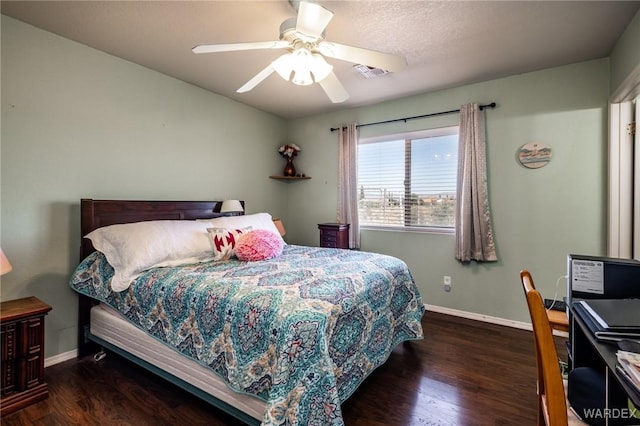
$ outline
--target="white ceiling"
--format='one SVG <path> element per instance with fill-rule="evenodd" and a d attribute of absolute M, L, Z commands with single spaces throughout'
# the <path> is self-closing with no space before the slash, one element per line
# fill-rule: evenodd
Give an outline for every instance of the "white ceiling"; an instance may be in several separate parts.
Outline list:
<path fill-rule="evenodd" d="M 366 80 L 347 62 L 328 59 L 351 97 L 344 103 L 332 104 L 318 85 L 302 87 L 286 82 L 274 73 L 249 93 L 237 94 L 236 90 L 284 52 L 279 50 L 232 52 L 195 55 L 190 49 L 196 45 L 222 43 L 278 40 L 280 23 L 297 13 L 287 0 L 245 1 L 1 1 L 0 6 L 3 14 L 238 101 L 286 118 L 295 118 L 333 110 L 376 103 L 405 96 L 593 59 L 609 56 L 615 43 L 640 7 L 639 1 L 317 1 L 335 14 L 326 31 L 326 38 L 330 41 L 406 56 L 408 66 L 404 71 Z"/>

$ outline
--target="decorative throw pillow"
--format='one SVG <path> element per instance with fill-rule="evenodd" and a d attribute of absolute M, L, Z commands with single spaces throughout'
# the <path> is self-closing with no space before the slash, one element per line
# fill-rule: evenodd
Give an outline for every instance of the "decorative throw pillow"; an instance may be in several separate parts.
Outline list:
<path fill-rule="evenodd" d="M 216 228 L 207 228 L 207 230 L 213 251 L 214 255 L 213 258 L 215 261 L 226 260 L 235 255 L 235 249 L 239 236 L 253 229 L 250 226 L 245 228 L 238 229 Z"/>
<path fill-rule="evenodd" d="M 249 226 L 254 230 L 262 229 L 270 231 L 274 233 L 286 244 L 280 235 L 278 230 L 273 221 L 272 217 L 269 213 L 263 212 L 248 215 L 230 216 L 225 216 L 203 220 L 209 223 L 209 227 L 214 228 L 241 229 Z"/>
<path fill-rule="evenodd" d="M 238 240 L 235 249 L 236 255 L 240 260 L 247 261 L 254 261 L 270 259 L 278 256 L 282 253 L 284 245 L 282 238 L 278 234 L 265 230 L 254 230 L 242 235 Z"/>

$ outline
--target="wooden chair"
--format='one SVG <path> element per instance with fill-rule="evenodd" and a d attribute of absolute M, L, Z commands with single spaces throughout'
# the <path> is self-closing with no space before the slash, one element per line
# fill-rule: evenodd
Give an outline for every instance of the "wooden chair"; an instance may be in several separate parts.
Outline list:
<path fill-rule="evenodd" d="M 538 404 L 538 425 L 556 426 L 585 425 L 568 407 L 565 389 L 562 378 L 552 331 L 540 293 L 536 289 L 529 271 L 523 270 L 520 275 L 529 310 L 533 328 L 538 375 L 537 382 Z"/>

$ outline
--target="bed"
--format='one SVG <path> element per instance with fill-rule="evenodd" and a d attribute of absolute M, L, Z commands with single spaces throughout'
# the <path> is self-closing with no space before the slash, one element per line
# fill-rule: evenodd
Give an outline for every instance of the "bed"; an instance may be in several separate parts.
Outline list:
<path fill-rule="evenodd" d="M 236 417 L 244 423 L 269 425 L 290 424 L 342 425 L 341 405 L 373 370 L 385 362 L 398 343 L 423 338 L 421 320 L 424 310 L 421 296 L 404 261 L 389 256 L 358 251 L 282 244 L 280 252 L 262 260 L 240 260 L 232 256 L 220 260 L 216 248 L 210 244 L 208 257 L 186 257 L 190 261 L 164 261 L 146 269 L 143 262 L 127 273 L 121 272 L 146 251 L 156 256 L 149 239 L 144 244 L 149 250 L 138 250 L 152 229 L 160 229 L 163 241 L 158 247 L 177 247 L 175 232 L 194 232 L 201 244 L 201 226 L 206 226 L 210 243 L 212 233 L 232 230 L 275 240 L 265 213 L 230 218 L 219 213 L 221 202 L 99 200 L 81 199 L 81 228 L 82 238 L 80 264 L 70 279 L 70 285 L 79 295 L 78 355 L 82 357 L 105 348 L 121 355 Z M 95 234 L 112 237 L 107 247 Z M 242 235 L 236 235 L 238 250 Z M 115 240 L 112 231 L 122 232 Z M 242 241 L 256 242 L 245 236 Z"/>

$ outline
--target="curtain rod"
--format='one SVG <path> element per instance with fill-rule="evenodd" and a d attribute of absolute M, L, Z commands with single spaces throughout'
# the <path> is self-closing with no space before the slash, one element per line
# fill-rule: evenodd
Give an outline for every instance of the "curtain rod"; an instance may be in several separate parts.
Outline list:
<path fill-rule="evenodd" d="M 405 122 L 409 120 L 429 117 L 449 114 L 456 113 L 460 112 L 460 109 L 453 110 L 433 113 L 415 116 L 395 119 L 370 123 L 360 124 L 356 126 L 357 128 L 369 126 L 373 125 L 384 124 L 401 121 Z M 488 108 L 495 108 L 497 103 L 493 102 L 486 105 L 480 105 L 480 110 Z M 340 126 L 336 128 L 330 128 L 331 132 L 333 132 L 340 129 Z"/>

